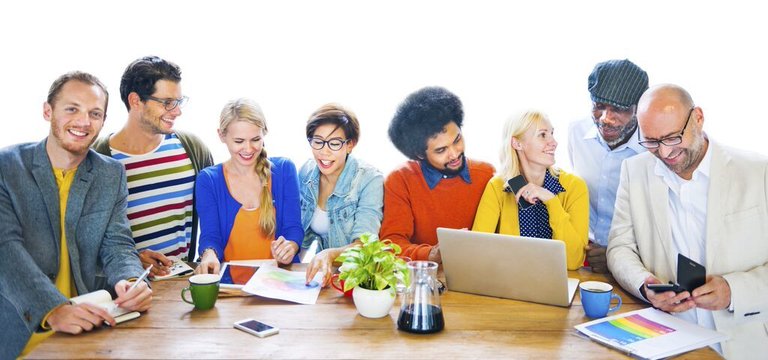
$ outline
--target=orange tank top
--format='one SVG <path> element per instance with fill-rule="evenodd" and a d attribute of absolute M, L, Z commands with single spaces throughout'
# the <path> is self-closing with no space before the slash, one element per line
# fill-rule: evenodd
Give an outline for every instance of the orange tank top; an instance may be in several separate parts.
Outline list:
<path fill-rule="evenodd" d="M 236 215 L 227 244 L 224 250 L 224 261 L 241 260 L 264 259 L 272 259 L 271 247 L 271 243 L 274 239 L 274 235 L 268 236 L 264 233 L 259 224 L 260 208 L 254 209 L 246 209 L 241 207 Z M 240 277 L 246 277 L 242 280 L 247 281 L 253 273 L 246 270 L 246 273 L 240 274 L 233 272 L 231 274 L 234 280 L 241 280 Z M 266 191 L 271 191 L 271 184 L 269 184 Z"/>

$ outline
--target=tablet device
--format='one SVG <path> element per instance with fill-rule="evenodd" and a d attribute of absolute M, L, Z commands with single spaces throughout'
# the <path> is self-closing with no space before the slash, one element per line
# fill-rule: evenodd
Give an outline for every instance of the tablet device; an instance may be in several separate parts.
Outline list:
<path fill-rule="evenodd" d="M 260 265 L 252 264 L 243 264 L 223 263 L 220 273 L 221 277 L 220 284 L 220 288 L 225 289 L 241 289 L 250 279 L 258 269 Z"/>

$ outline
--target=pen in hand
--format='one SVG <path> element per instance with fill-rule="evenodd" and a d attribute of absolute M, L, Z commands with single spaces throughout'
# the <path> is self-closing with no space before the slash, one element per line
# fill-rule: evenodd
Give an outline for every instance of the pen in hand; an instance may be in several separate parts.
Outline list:
<path fill-rule="evenodd" d="M 140 276 L 131 286 L 126 293 L 129 292 L 138 286 L 139 282 L 140 283 L 147 277 L 151 270 L 153 266 L 154 265 L 150 265 Z"/>

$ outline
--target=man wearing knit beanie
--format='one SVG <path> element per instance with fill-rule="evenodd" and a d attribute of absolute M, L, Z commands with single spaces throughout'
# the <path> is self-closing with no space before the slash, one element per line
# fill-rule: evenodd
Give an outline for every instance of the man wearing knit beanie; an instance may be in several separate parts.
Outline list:
<path fill-rule="evenodd" d="M 640 97 L 648 87 L 648 74 L 628 59 L 623 60 L 610 60 L 598 63 L 588 77 L 588 89 L 592 102 L 592 117 L 573 122 L 569 128 L 569 155 L 573 171 L 587 182 L 590 199 L 590 243 L 587 248 L 587 260 L 594 272 L 607 272 L 605 250 L 612 219 L 621 166 L 623 160 L 646 150 L 631 138 L 637 136 L 636 106 Z"/>

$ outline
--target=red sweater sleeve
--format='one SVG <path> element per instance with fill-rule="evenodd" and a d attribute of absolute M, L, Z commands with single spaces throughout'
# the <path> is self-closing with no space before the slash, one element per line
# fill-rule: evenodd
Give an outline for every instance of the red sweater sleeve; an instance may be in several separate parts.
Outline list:
<path fill-rule="evenodd" d="M 413 260 L 427 260 L 432 246 L 427 244 L 415 244 L 411 242 L 414 232 L 414 213 L 411 204 L 412 198 L 403 175 L 400 171 L 394 171 L 386 179 L 384 185 L 384 213 L 382 225 L 380 231 L 380 239 L 388 239 L 401 247 L 402 251 L 401 255 L 409 257 Z"/>

